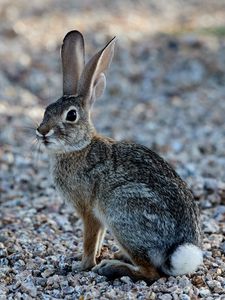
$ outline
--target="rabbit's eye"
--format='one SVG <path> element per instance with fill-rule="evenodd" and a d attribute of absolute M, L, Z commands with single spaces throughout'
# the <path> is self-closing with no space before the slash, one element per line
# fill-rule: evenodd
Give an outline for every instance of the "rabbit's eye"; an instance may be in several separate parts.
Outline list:
<path fill-rule="evenodd" d="M 72 122 L 76 121 L 77 117 L 77 113 L 75 109 L 73 109 L 69 111 L 66 116 L 66 121 Z"/>

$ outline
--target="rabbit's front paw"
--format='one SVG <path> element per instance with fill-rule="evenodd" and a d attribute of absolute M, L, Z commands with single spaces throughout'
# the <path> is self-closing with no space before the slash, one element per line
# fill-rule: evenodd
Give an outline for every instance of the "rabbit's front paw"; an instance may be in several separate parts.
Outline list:
<path fill-rule="evenodd" d="M 91 269 L 97 264 L 94 261 L 87 258 L 80 261 L 74 261 L 73 264 L 72 268 L 74 272 L 75 271 L 79 272 L 82 271 L 86 271 Z"/>

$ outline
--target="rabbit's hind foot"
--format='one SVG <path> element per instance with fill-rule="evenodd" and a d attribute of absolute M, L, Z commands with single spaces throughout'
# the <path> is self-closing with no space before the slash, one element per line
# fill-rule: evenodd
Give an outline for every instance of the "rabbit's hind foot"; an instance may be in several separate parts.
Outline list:
<path fill-rule="evenodd" d="M 157 270 L 152 266 L 145 268 L 136 266 L 117 260 L 102 260 L 100 264 L 96 265 L 92 270 L 100 275 L 105 276 L 110 280 L 111 280 L 125 276 L 129 276 L 133 281 L 142 280 L 143 280 L 150 284 L 154 282 L 156 280 L 160 278 L 160 276 Z"/>
<path fill-rule="evenodd" d="M 124 276 L 131 276 L 135 271 L 135 269 L 136 267 L 121 261 L 117 260 L 104 259 L 106 260 L 102 260 L 99 264 L 95 266 L 92 270 L 100 275 L 105 276 L 109 279 L 111 280 L 112 279 L 118 278 Z"/>
<path fill-rule="evenodd" d="M 119 260 L 127 263 L 132 263 L 130 259 L 123 251 L 119 250 L 115 252 L 113 256 L 113 257 L 115 260 Z"/>

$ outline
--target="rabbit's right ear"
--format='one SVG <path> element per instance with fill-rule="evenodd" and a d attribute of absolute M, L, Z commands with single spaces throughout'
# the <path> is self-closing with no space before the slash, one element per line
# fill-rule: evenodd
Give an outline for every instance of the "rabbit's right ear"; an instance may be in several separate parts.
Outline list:
<path fill-rule="evenodd" d="M 77 89 L 79 80 L 85 64 L 84 57 L 85 53 L 84 52 L 84 40 L 82 34 L 78 31 L 73 31 L 68 32 L 63 40 L 63 44 L 61 50 L 62 65 L 63 77 L 63 95 L 73 95 L 77 94 Z"/>
<path fill-rule="evenodd" d="M 89 106 L 93 103 L 95 99 L 101 96 L 105 88 L 106 83 L 105 74 L 111 62 L 114 52 L 115 36 L 104 48 L 91 58 L 87 64 L 86 64 L 81 76 L 79 83 L 78 90 L 78 94 L 84 96 L 86 102 Z"/>

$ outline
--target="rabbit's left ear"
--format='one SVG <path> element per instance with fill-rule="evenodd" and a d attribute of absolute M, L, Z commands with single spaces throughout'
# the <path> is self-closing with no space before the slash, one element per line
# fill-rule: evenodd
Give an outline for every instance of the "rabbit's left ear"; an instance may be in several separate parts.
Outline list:
<path fill-rule="evenodd" d="M 87 103 L 91 105 L 95 100 L 97 98 L 101 97 L 104 91 L 106 84 L 106 80 L 105 73 L 109 67 L 114 53 L 115 36 L 104 48 L 91 58 L 84 68 L 83 72 L 82 72 L 78 87 L 78 94 L 84 96 Z"/>
<path fill-rule="evenodd" d="M 84 68 L 84 40 L 82 34 L 78 31 L 74 30 L 69 32 L 64 38 L 63 43 L 61 50 L 62 63 L 63 77 L 63 95 L 73 95 L 77 94 L 77 89 L 79 80 L 82 72 Z"/>

